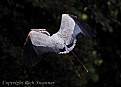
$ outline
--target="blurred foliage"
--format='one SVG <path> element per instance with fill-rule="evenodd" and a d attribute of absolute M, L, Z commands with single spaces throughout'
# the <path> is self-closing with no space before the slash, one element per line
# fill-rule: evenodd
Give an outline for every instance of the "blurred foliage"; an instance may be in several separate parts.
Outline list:
<path fill-rule="evenodd" d="M 105 87 L 115 87 L 121 85 L 121 71 L 120 67 L 121 59 L 121 38 L 120 34 L 121 30 L 121 17 L 120 19 L 121 11 L 121 0 L 97 0 L 99 1 L 93 0 L 22 0 L 1 0 L 0 3 L 0 60 L 0 69 L 1 75 L 0 73 L 1 82 L 6 80 L 7 81 L 15 81 L 19 80 L 24 81 L 53 81 L 56 83 L 53 85 L 49 85 L 49 87 Z M 35 67 L 31 68 L 27 68 L 20 66 L 19 61 L 21 57 L 24 42 L 27 35 L 31 28 L 46 28 L 51 34 L 57 32 L 60 26 L 61 16 L 64 13 L 70 13 L 76 15 L 82 19 L 92 27 L 92 31 L 95 37 L 91 40 L 85 38 L 80 35 L 77 36 L 78 41 L 76 46 L 73 51 L 89 71 L 88 74 L 76 59 L 72 53 L 65 55 L 61 55 L 49 53 L 44 55 L 40 62 Z M 80 79 L 74 70 L 77 69 L 80 74 Z M 26 85 L 23 87 L 36 87 L 36 85 Z M 74 68 L 69 59 L 69 58 L 74 62 Z M 40 85 L 39 86 L 44 87 L 47 85 Z"/>

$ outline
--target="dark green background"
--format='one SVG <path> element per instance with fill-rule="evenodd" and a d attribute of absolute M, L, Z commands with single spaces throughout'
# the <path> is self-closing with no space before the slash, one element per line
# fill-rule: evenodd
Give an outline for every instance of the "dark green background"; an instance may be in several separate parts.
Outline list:
<path fill-rule="evenodd" d="M 53 85 L 20 85 L 23 87 L 47 87 L 45 86 L 52 87 L 117 87 L 121 86 L 121 70 L 120 66 L 121 60 L 121 32 L 121 4 L 121 0 L 0 0 L 0 71 L 1 87 L 3 86 L 2 82 L 5 81 L 43 81 L 53 81 L 56 83 Z M 46 28 L 51 34 L 55 33 L 59 30 L 61 19 L 61 15 L 64 13 L 68 13 L 76 15 L 90 25 L 94 38 L 90 40 L 80 35 L 77 36 L 78 41 L 76 46 L 73 51 L 77 56 L 83 63 L 89 71 L 88 74 L 84 69 L 71 53 L 64 55 L 60 55 L 52 53 L 45 54 L 39 63 L 35 66 L 31 68 L 27 68 L 20 65 L 20 61 L 22 53 L 23 45 L 27 35 L 31 28 Z M 78 77 L 74 70 L 75 68 L 79 71 L 81 78 Z M 73 60 L 75 67 L 72 66 L 71 61 L 70 63 L 69 57 Z"/>

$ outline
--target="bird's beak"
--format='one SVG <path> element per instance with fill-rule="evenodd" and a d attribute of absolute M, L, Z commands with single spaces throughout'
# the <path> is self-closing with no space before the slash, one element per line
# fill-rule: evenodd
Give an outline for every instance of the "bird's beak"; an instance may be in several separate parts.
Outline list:
<path fill-rule="evenodd" d="M 43 30 L 35 29 L 31 29 L 31 31 L 34 31 L 39 32 Z"/>

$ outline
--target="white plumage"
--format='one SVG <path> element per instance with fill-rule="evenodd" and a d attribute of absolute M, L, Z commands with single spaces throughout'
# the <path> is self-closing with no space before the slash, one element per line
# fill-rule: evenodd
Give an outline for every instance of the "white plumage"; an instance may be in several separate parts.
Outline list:
<path fill-rule="evenodd" d="M 45 53 L 50 52 L 54 52 L 60 54 L 64 54 L 69 53 L 72 49 L 73 51 L 73 49 L 76 44 L 76 36 L 80 33 L 84 35 L 85 36 L 89 37 L 91 33 L 88 31 L 90 31 L 90 27 L 85 23 L 82 20 L 79 22 L 77 17 L 69 14 L 62 14 L 62 18 L 60 27 L 59 31 L 51 36 L 50 36 L 49 32 L 46 31 L 46 29 L 31 29 L 31 31 L 29 33 L 25 43 L 23 54 L 23 60 L 26 61 L 26 65 L 27 63 L 29 64 L 30 62 L 32 66 L 33 65 L 36 63 L 36 59 L 38 62 L 39 56 L 40 56 Z"/>

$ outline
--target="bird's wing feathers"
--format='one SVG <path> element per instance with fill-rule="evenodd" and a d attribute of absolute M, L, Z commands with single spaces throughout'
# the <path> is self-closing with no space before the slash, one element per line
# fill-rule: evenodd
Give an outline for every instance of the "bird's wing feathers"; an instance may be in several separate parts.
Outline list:
<path fill-rule="evenodd" d="M 29 35 L 26 39 L 25 43 L 24 44 L 23 52 L 22 56 L 21 63 L 22 64 L 25 66 L 26 66 L 30 67 L 35 65 L 36 64 L 37 64 L 40 59 L 41 55 L 40 57 L 35 50 L 35 48 L 34 48 L 30 38 Z"/>
<path fill-rule="evenodd" d="M 59 50 L 54 43 L 56 42 L 54 38 L 52 38 L 49 36 L 45 34 L 37 32 L 33 32 L 30 37 L 31 40 L 33 45 L 36 49 L 38 52 L 39 50 L 39 54 L 42 54 L 48 52 L 53 52 L 58 53 L 59 51 Z"/>
<path fill-rule="evenodd" d="M 57 33 L 59 37 L 60 35 L 61 39 L 62 37 L 64 41 L 65 41 L 66 45 L 72 44 L 74 40 L 75 40 L 77 35 L 80 33 L 81 33 L 85 36 L 91 36 L 90 33 L 89 29 L 90 30 L 91 29 L 86 23 L 81 20 L 79 21 L 77 17 L 69 14 L 63 14 L 62 16 L 60 29 Z"/>
<path fill-rule="evenodd" d="M 24 45 L 23 53 L 23 57 L 22 61 L 23 59 L 23 64 L 26 66 L 30 66 L 30 67 L 35 65 L 40 60 L 42 56 L 41 55 L 45 53 L 50 52 L 59 53 L 59 49 L 54 45 L 52 39 L 51 40 L 50 36 L 48 36 L 45 34 L 44 34 L 37 32 L 32 32 L 30 36 L 28 36 Z"/>
<path fill-rule="evenodd" d="M 69 14 L 69 15 L 75 22 L 77 26 L 78 24 L 78 26 L 81 30 L 82 35 L 86 36 L 84 37 L 92 38 L 93 35 L 92 34 L 91 30 L 92 30 L 90 26 L 82 20 L 76 16 Z"/>
<path fill-rule="evenodd" d="M 85 36 L 88 37 L 92 36 L 91 35 L 91 28 L 84 22 L 75 16 L 70 14 L 63 14 L 62 16 L 60 30 L 56 33 L 59 37 L 63 39 L 66 46 L 66 50 L 62 52 L 59 52 L 63 54 L 64 53 L 68 53 L 73 49 L 76 44 L 76 36 L 80 33 Z"/>
<path fill-rule="evenodd" d="M 83 31 L 81 31 L 81 30 L 72 18 L 67 14 L 63 14 L 62 17 L 60 29 L 57 33 L 59 37 L 60 35 L 61 39 L 62 37 L 64 41 L 66 45 L 67 45 L 71 44 L 74 40 L 77 34 Z"/>

